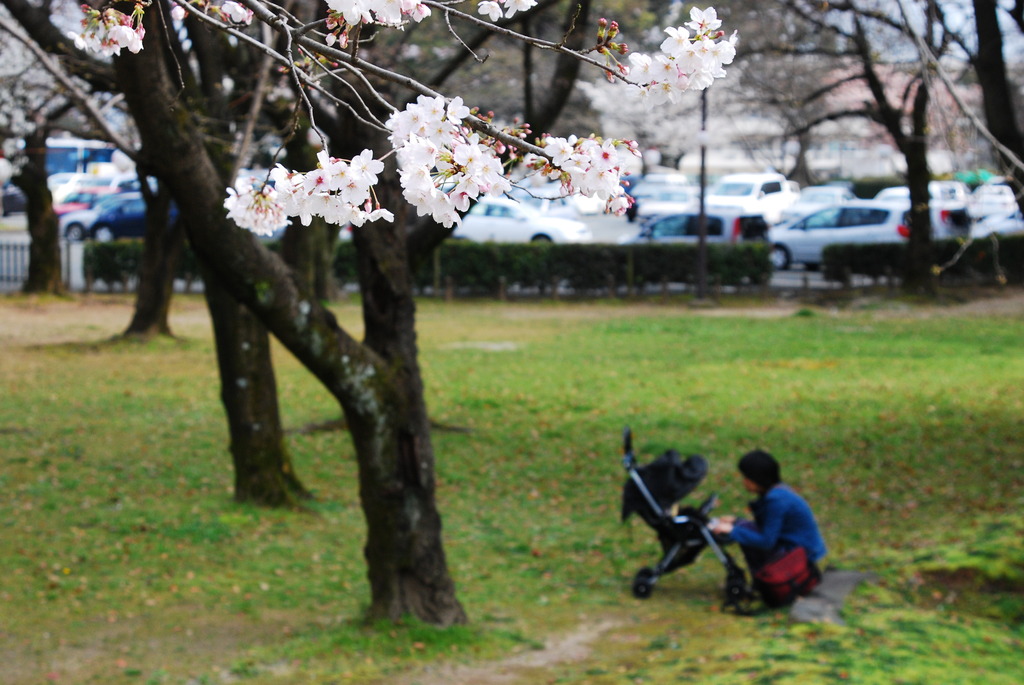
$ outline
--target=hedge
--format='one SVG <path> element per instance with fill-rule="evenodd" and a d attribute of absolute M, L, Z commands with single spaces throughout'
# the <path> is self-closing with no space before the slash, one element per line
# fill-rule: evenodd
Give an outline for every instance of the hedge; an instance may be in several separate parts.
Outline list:
<path fill-rule="evenodd" d="M 610 285 L 640 288 L 661 283 L 694 284 L 696 279 L 697 247 L 691 244 L 652 245 L 566 244 L 499 244 L 449 240 L 438 247 L 433 260 L 428 260 L 414 275 L 415 286 L 420 290 L 445 288 L 450 284 L 462 294 L 497 294 L 504 288 L 544 293 L 554 286 L 571 289 L 575 294 L 593 294 L 607 291 Z M 762 285 L 769 281 L 771 272 L 767 243 L 749 243 L 738 245 L 708 244 L 708 281 L 722 286 Z M 340 243 L 335 260 L 335 275 L 343 283 L 354 283 L 356 279 L 354 247 L 349 243 Z"/>
<path fill-rule="evenodd" d="M 639 289 L 664 283 L 693 285 L 696 281 L 697 247 L 692 244 L 653 245 L 559 244 L 499 244 L 449 240 L 438 248 L 433 260 L 429 260 L 414 275 L 414 285 L 420 291 L 443 289 L 450 281 L 461 294 L 498 294 L 503 286 L 542 293 L 549 292 L 553 284 L 578 294 L 606 294 L 610 283 Z M 708 244 L 708 278 L 710 283 L 723 286 L 763 285 L 772 276 L 766 243 L 748 243 L 739 245 Z M 84 246 L 84 268 L 88 285 L 98 281 L 127 290 L 135 286 L 144 244 L 139 240 L 120 240 L 108 243 L 90 242 Z M 335 277 L 343 284 L 357 283 L 355 250 L 351 242 L 338 243 L 334 263 Z M 198 265 L 193 252 L 186 247 L 175 277 L 190 283 L 200 280 Z"/>
<path fill-rule="evenodd" d="M 967 244 L 957 239 L 932 242 L 932 263 L 941 268 L 940 279 L 949 283 L 969 282 L 974 283 L 1001 282 L 1016 284 L 1024 283 L 1024 233 L 976 239 Z M 847 275 L 861 275 L 877 279 L 892 274 L 899 276 L 904 268 L 907 250 L 906 242 L 883 244 L 843 244 L 826 246 L 823 252 L 823 275 L 826 280 L 843 281 Z"/>
<path fill-rule="evenodd" d="M 142 259 L 143 243 L 142 239 L 127 239 L 108 242 L 99 242 L 91 241 L 84 244 L 83 259 L 83 267 L 87 289 L 91 289 L 95 281 L 101 281 L 111 288 L 117 286 L 124 290 L 134 288 Z M 190 283 L 200 281 L 199 265 L 193 252 L 186 246 L 176 270 L 176 277 Z"/>

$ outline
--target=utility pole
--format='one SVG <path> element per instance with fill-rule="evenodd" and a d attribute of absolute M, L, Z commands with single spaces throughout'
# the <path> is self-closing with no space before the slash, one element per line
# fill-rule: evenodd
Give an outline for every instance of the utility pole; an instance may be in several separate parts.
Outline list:
<path fill-rule="evenodd" d="M 707 137 L 706 125 L 707 119 L 707 96 L 708 90 L 704 89 L 701 93 L 701 128 L 698 136 L 700 147 L 700 183 L 698 229 L 698 247 L 696 295 L 698 301 L 704 301 L 707 296 L 707 219 L 705 199 L 707 180 L 706 159 Z"/>

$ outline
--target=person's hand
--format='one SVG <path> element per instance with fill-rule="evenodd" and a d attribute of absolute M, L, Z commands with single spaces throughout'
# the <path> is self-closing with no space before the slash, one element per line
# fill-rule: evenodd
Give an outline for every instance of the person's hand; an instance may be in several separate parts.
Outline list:
<path fill-rule="evenodd" d="M 735 521 L 735 516 L 726 516 L 718 519 L 717 523 L 712 530 L 713 534 L 725 535 L 729 534 L 733 529 Z"/>

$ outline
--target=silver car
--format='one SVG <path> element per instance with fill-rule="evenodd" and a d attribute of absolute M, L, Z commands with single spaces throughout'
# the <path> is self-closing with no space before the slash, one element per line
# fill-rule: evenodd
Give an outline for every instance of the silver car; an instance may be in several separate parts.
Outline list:
<path fill-rule="evenodd" d="M 898 206 L 870 201 L 857 201 L 824 209 L 798 220 L 771 228 L 767 234 L 772 246 L 771 260 L 776 270 L 788 269 L 792 263 L 800 263 L 813 267 L 821 264 L 823 251 L 826 245 L 846 243 L 891 243 L 904 241 L 909 235 L 907 209 Z"/>
<path fill-rule="evenodd" d="M 735 243 L 743 241 L 751 241 L 764 240 L 768 231 L 768 224 L 763 215 L 745 212 L 738 208 L 730 207 L 709 207 L 705 209 L 706 225 L 706 240 L 710 243 Z M 619 240 L 623 244 L 693 242 L 699 240 L 700 220 L 699 211 L 691 207 L 689 211 L 655 217 L 646 221 L 638 233 Z"/>

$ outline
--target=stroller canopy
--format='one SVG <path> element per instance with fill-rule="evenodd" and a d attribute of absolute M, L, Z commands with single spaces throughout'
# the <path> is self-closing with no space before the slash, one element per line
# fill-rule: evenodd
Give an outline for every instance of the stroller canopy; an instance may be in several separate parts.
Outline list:
<path fill-rule="evenodd" d="M 676 450 L 668 450 L 647 465 L 637 468 L 637 472 L 648 490 L 657 503 L 664 511 L 691 492 L 707 476 L 708 464 L 705 458 L 699 455 L 690 455 L 684 461 Z M 635 481 L 631 478 L 626 481 L 623 489 L 622 512 L 621 517 L 624 522 L 632 513 L 639 512 L 646 519 L 654 514 Z"/>

